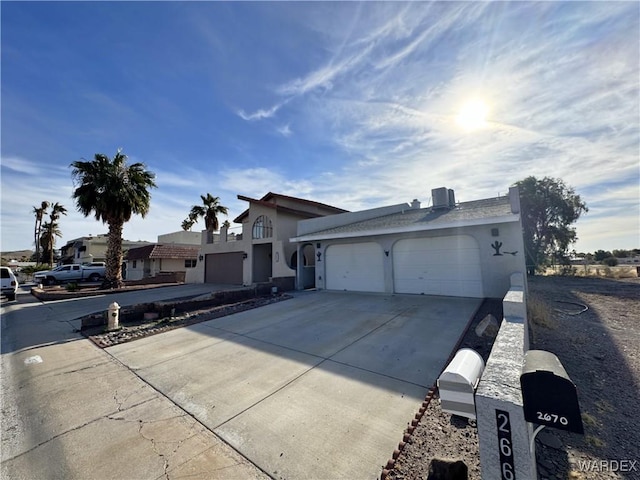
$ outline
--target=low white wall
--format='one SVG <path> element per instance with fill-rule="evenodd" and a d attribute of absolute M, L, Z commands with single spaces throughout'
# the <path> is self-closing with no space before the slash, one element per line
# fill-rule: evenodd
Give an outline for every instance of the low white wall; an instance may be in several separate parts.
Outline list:
<path fill-rule="evenodd" d="M 480 452 L 482 478 L 488 480 L 504 478 L 535 479 L 535 455 L 530 450 L 531 426 L 524 420 L 524 415 L 520 379 L 525 352 L 529 348 L 526 308 L 525 274 L 519 273 L 511 276 L 511 287 L 503 299 L 504 317 L 477 390 L 475 399 Z"/>

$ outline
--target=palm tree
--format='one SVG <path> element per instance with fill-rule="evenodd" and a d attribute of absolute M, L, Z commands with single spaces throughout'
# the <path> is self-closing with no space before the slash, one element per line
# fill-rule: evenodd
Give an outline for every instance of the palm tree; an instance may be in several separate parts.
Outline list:
<path fill-rule="evenodd" d="M 54 248 L 55 242 L 54 235 L 57 229 L 59 233 L 59 226 L 57 222 L 62 214 L 66 216 L 67 212 L 66 208 L 57 202 L 52 205 L 52 209 L 49 215 L 50 220 L 48 229 L 49 239 L 48 244 L 50 248 L 50 263 L 49 261 L 50 266 L 53 266 L 54 258 Z"/>
<path fill-rule="evenodd" d="M 189 231 L 192 227 L 194 223 L 194 222 L 187 218 L 188 219 L 183 220 L 181 227 L 184 231 Z"/>
<path fill-rule="evenodd" d="M 213 197 L 209 192 L 205 195 L 200 195 L 203 205 L 193 205 L 186 221 L 184 222 L 192 222 L 191 225 L 197 222 L 199 217 L 203 217 L 205 221 L 205 227 L 208 233 L 209 238 L 213 239 L 213 232 L 219 229 L 218 214 L 228 215 L 228 211 L 227 207 L 220 205 L 220 197 Z"/>
<path fill-rule="evenodd" d="M 53 255 L 55 244 L 55 237 L 61 238 L 62 234 L 60 229 L 57 223 L 46 222 L 42 224 L 41 234 L 39 238 L 39 244 L 42 249 L 43 257 L 49 256 L 50 261 L 50 265 L 53 266 Z"/>
<path fill-rule="evenodd" d="M 46 201 L 42 201 L 40 207 L 33 207 L 33 212 L 36 218 L 34 230 L 34 239 L 36 258 L 36 265 L 39 264 L 40 258 L 39 254 L 40 252 L 40 238 L 42 225 L 42 221 L 47 209 L 50 204 Z"/>
<path fill-rule="evenodd" d="M 190 230 L 197 221 L 198 216 L 192 211 L 185 220 L 184 219 L 181 225 L 183 230 L 186 231 L 190 231 Z"/>
<path fill-rule="evenodd" d="M 74 181 L 76 187 L 72 195 L 80 212 L 87 216 L 93 213 L 96 219 L 108 224 L 109 230 L 106 257 L 106 274 L 101 288 L 120 288 L 123 284 L 121 267 L 123 258 L 122 245 L 122 227 L 135 213 L 145 217 L 150 207 L 150 188 L 156 187 L 154 173 L 147 170 L 143 163 L 126 164 L 127 157 L 119 149 L 112 160 L 105 154 L 95 154 L 93 161 L 76 161 L 71 164 Z"/>

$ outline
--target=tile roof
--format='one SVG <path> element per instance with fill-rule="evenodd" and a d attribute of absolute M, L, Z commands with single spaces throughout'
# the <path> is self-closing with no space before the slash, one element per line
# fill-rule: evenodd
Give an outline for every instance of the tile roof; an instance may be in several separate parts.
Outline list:
<path fill-rule="evenodd" d="M 271 208 L 311 218 L 321 216 L 320 214 L 310 212 L 302 210 L 295 209 L 277 204 L 277 199 L 279 198 L 288 200 L 298 204 L 321 208 L 329 210 L 335 213 L 344 213 L 349 211 L 340 208 L 314 201 L 285 195 L 272 192 L 269 192 L 260 199 L 256 199 L 241 195 L 237 195 L 238 199 L 252 203 L 259 204 Z M 242 220 L 250 213 L 248 208 L 232 221 L 236 223 L 242 223 Z"/>
<path fill-rule="evenodd" d="M 439 227 L 446 228 L 453 226 L 462 226 L 466 223 L 472 223 L 482 220 L 488 220 L 492 218 L 518 216 L 511 212 L 509 196 L 458 203 L 453 209 L 433 209 L 432 207 L 419 209 L 412 209 L 408 204 L 406 210 L 401 212 L 352 223 L 299 236 L 303 237 L 312 237 L 324 235 L 335 236 L 342 234 L 352 234 L 360 232 L 374 232 L 384 234 L 384 230 L 391 230 L 396 231 L 404 229 L 411 230 L 418 230 L 422 228 L 434 229 Z"/>
<path fill-rule="evenodd" d="M 192 259 L 197 257 L 199 249 L 199 246 L 188 246 L 172 244 L 153 244 L 131 249 L 127 253 L 126 260 L 139 260 L 159 258 L 183 259 Z"/>

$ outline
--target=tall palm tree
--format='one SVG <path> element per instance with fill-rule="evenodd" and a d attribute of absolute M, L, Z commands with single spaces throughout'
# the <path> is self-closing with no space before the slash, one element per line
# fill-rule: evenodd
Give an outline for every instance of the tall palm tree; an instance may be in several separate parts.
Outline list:
<path fill-rule="evenodd" d="M 57 228 L 59 232 L 59 228 L 58 221 L 61 215 L 67 215 L 67 209 L 62 205 L 57 202 L 51 206 L 52 209 L 49 215 L 49 228 L 48 232 L 49 236 L 50 257 L 49 255 L 50 263 L 49 261 L 50 266 L 53 266 L 54 258 L 54 247 L 55 243 L 54 234 Z"/>
<path fill-rule="evenodd" d="M 34 239 L 36 258 L 36 266 L 40 261 L 40 242 L 39 240 L 41 235 L 42 221 L 47 209 L 50 205 L 48 201 L 42 201 L 40 207 L 33 207 L 33 212 L 36 218 L 35 222 L 34 231 Z"/>
<path fill-rule="evenodd" d="M 120 288 L 123 284 L 121 267 L 123 258 L 122 245 L 122 235 L 123 225 L 136 213 L 144 218 L 150 209 L 150 188 L 156 187 L 154 173 L 147 170 L 143 163 L 126 164 L 127 157 L 119 149 L 113 159 L 104 154 L 95 154 L 93 161 L 76 161 L 71 164 L 75 187 L 72 197 L 75 199 L 78 210 L 86 216 L 93 213 L 96 219 L 108 224 L 109 230 L 106 257 L 106 274 L 101 288 Z"/>
<path fill-rule="evenodd" d="M 62 234 L 60 229 L 57 223 L 46 222 L 42 224 L 41 233 L 39 240 L 39 244 L 42 249 L 43 257 L 49 256 L 50 261 L 50 265 L 53 266 L 53 255 L 55 244 L 55 237 L 61 238 Z"/>
<path fill-rule="evenodd" d="M 211 239 L 213 236 L 213 232 L 219 229 L 218 214 L 228 215 L 228 208 L 220 204 L 220 198 L 212 196 L 209 192 L 205 195 L 200 195 L 203 205 L 193 205 L 186 222 L 192 222 L 191 225 L 199 220 L 198 218 L 203 217 L 205 221 L 205 227 Z"/>

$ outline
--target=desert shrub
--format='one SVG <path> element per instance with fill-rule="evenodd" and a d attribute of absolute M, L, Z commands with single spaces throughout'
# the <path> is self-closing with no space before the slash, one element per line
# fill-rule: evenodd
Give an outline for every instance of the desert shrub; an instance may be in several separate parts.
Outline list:
<path fill-rule="evenodd" d="M 79 289 L 78 284 L 74 282 L 69 282 L 71 283 L 66 284 L 65 289 L 70 292 L 74 292 L 78 290 Z"/>
<path fill-rule="evenodd" d="M 559 268 L 558 274 L 562 276 L 576 276 L 577 274 L 577 268 L 569 264 L 563 264 L 565 265 L 560 265 Z"/>
<path fill-rule="evenodd" d="M 24 267 L 23 266 L 21 270 L 25 275 L 30 276 L 34 274 L 39 271 L 49 270 L 49 266 L 47 265 L 39 264 L 41 265 L 29 265 Z"/>
<path fill-rule="evenodd" d="M 612 267 L 617 266 L 619 262 L 618 263 L 618 259 L 612 256 L 606 258 L 602 261 L 604 265 L 606 265 Z"/>

